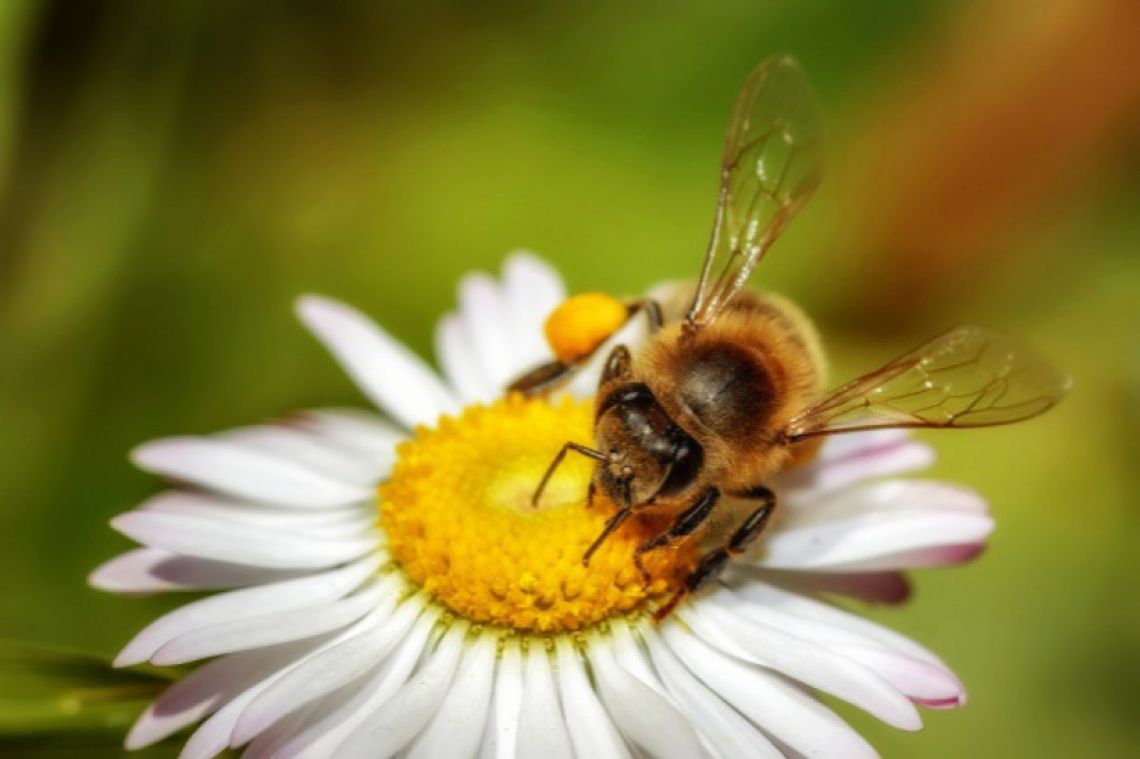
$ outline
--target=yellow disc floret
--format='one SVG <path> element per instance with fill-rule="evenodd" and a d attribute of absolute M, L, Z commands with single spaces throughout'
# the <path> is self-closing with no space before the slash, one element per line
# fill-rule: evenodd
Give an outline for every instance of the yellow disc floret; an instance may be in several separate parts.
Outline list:
<path fill-rule="evenodd" d="M 624 324 L 628 317 L 628 309 L 620 300 L 602 293 L 585 293 L 570 297 L 558 306 L 547 318 L 544 329 L 547 340 L 556 357 L 564 361 L 571 361 L 582 357 L 591 352 Z"/>
<path fill-rule="evenodd" d="M 651 578 L 647 584 L 633 561 L 634 548 L 650 533 L 634 518 L 606 542 L 587 567 L 582 564 L 583 553 L 600 532 L 614 508 L 599 497 L 591 508 L 585 502 L 593 462 L 569 456 L 551 479 L 539 507 L 532 506 L 531 497 L 545 469 L 565 441 L 592 441 L 592 405 L 568 399 L 556 404 L 512 396 L 489 405 L 468 407 L 458 419 L 444 418 L 436 429 L 421 428 L 398 449 L 398 459 L 390 480 L 380 488 L 380 518 L 392 556 L 414 583 L 458 615 L 475 622 L 499 625 L 517 630 L 548 632 L 576 630 L 637 609 L 674 589 L 694 560 L 693 548 L 665 549 L 645 554 L 643 563 Z"/>

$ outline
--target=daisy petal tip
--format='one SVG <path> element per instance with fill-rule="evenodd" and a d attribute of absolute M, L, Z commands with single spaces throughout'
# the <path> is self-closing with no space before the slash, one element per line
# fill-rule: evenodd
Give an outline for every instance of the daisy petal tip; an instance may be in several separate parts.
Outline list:
<path fill-rule="evenodd" d="M 150 707 L 133 723 L 124 740 L 123 745 L 127 751 L 137 751 L 148 747 L 156 743 L 166 736 L 156 729 L 152 717 L 153 707 Z"/>
<path fill-rule="evenodd" d="M 119 669 L 144 664 L 147 660 L 145 656 L 139 655 L 132 640 L 112 661 L 112 667 Z"/>
<path fill-rule="evenodd" d="M 967 700 L 965 691 L 961 691 L 957 696 L 939 699 L 916 699 L 915 703 L 932 710 L 945 710 L 959 708 L 965 705 Z"/>

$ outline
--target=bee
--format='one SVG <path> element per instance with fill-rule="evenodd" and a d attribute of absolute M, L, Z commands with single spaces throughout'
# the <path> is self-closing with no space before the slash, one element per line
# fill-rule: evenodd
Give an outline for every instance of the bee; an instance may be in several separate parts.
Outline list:
<path fill-rule="evenodd" d="M 661 620 L 684 598 L 721 573 L 732 556 L 742 553 L 761 535 L 776 509 L 776 496 L 767 484 L 775 473 L 810 456 L 825 436 L 883 428 L 966 428 L 1004 424 L 1034 417 L 1056 404 L 1068 390 L 1069 378 L 1031 350 L 1001 334 L 976 326 L 956 327 L 877 369 L 824 393 L 824 357 L 815 328 L 805 314 L 788 299 L 744 289 L 757 264 L 821 182 L 823 158 L 819 111 L 805 73 L 791 57 L 778 55 L 753 69 L 737 99 L 727 134 L 713 228 L 697 282 L 669 287 L 656 297 L 624 302 L 596 292 L 571 297 L 552 312 L 544 328 L 556 358 L 519 377 L 509 389 L 530 395 L 552 392 L 584 366 L 627 321 L 644 313 L 651 336 L 635 355 L 624 345 L 613 346 L 604 362 L 596 394 L 594 447 L 568 441 L 554 459 L 533 494 L 536 506 L 550 477 L 569 452 L 595 459 L 588 501 L 599 491 L 616 507 L 604 529 L 583 556 L 584 564 L 612 533 L 635 514 L 664 516 L 662 529 L 635 548 L 635 562 L 645 578 L 642 555 L 700 535 L 726 497 L 749 504 L 746 514 L 722 543 L 704 553 L 672 598 L 655 612 Z"/>

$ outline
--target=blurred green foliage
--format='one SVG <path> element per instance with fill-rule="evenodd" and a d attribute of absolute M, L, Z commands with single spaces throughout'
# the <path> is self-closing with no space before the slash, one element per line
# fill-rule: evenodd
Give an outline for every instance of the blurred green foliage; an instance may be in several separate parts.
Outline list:
<path fill-rule="evenodd" d="M 0 574 L 5 592 L 0 635 L 110 653 L 176 599 L 112 599 L 85 588 L 85 573 L 129 544 L 106 528 L 107 518 L 144 498 L 157 484 L 128 467 L 125 452 L 148 437 L 216 430 L 311 405 L 359 404 L 364 401 L 290 314 L 295 295 L 316 290 L 357 304 L 426 356 L 435 317 L 452 306 L 454 281 L 466 270 L 496 268 L 506 251 L 524 245 L 553 260 L 573 287 L 635 293 L 655 280 L 694 274 L 710 223 L 721 136 L 734 92 L 753 63 L 776 50 L 794 53 L 818 84 L 839 157 L 852 130 L 873 131 L 872 95 L 915 73 L 905 68 L 966 7 L 945 2 L 688 3 L 419 3 L 202 3 L 186 0 L 163 3 L 0 3 L 0 374 Z M 920 736 L 897 733 L 850 709 L 841 710 L 888 756 L 1119 756 L 1135 749 L 1140 708 L 1140 609 L 1137 604 L 1137 425 L 1140 400 L 1140 227 L 1137 141 L 1113 146 L 1064 204 L 1009 248 L 1020 264 L 973 271 L 974 288 L 929 313 L 872 333 L 848 318 L 853 308 L 890 314 L 891 303 L 858 300 L 867 287 L 842 226 L 862 197 L 826 188 L 775 250 L 757 279 L 819 312 L 838 378 L 876 364 L 944 326 L 947 319 L 985 323 L 1029 337 L 1075 374 L 1075 391 L 1053 414 L 1016 428 L 938 436 L 935 476 L 967 483 L 991 499 L 999 526 L 988 554 L 964 569 L 918 573 L 916 598 L 907 608 L 869 612 L 942 653 L 968 685 L 972 703 L 962 711 L 929 714 Z"/>

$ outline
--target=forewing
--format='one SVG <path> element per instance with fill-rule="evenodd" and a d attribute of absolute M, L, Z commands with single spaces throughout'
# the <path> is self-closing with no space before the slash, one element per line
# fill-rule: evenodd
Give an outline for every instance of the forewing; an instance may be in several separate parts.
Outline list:
<path fill-rule="evenodd" d="M 980 327 L 962 326 L 943 334 L 876 371 L 852 381 L 791 421 L 786 434 L 792 439 L 870 429 L 916 427 L 942 428 L 977 427 L 1010 423 L 1038 415 L 1058 402 L 1070 386 L 1069 378 L 1041 356 L 1011 338 Z"/>
<path fill-rule="evenodd" d="M 819 183 L 822 173 L 821 123 L 814 95 L 806 76 L 796 61 L 784 55 L 766 60 L 752 71 L 736 102 L 727 137 L 713 231 L 701 273 L 699 285 L 687 315 L 689 321 L 697 325 L 710 323 L 746 282 L 757 263 Z"/>

